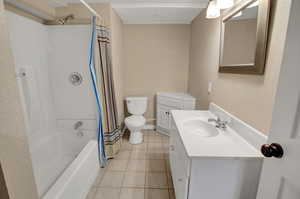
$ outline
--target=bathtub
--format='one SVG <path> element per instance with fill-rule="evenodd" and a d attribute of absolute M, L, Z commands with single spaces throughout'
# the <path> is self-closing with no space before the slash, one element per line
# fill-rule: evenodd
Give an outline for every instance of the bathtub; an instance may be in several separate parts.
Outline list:
<path fill-rule="evenodd" d="M 96 140 L 91 140 L 84 148 L 76 158 L 69 166 L 44 196 L 43 199 L 85 199 L 90 189 L 97 177 L 100 168 L 98 156 L 98 145 Z"/>

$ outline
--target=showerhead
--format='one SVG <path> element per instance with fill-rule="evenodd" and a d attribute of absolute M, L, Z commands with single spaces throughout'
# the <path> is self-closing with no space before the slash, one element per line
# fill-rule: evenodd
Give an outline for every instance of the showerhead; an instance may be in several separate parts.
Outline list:
<path fill-rule="evenodd" d="M 71 15 L 68 15 L 64 17 L 57 19 L 57 22 L 62 25 L 66 24 L 69 20 L 73 20 L 74 19 L 74 15 L 73 14 L 69 14 Z"/>

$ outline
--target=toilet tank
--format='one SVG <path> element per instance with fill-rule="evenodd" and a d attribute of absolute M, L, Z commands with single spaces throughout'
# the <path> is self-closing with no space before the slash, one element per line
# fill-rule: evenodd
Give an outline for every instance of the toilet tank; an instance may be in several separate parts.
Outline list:
<path fill-rule="evenodd" d="M 147 106 L 147 97 L 128 97 L 127 96 L 126 101 L 128 112 L 134 115 L 142 115 L 146 112 Z"/>

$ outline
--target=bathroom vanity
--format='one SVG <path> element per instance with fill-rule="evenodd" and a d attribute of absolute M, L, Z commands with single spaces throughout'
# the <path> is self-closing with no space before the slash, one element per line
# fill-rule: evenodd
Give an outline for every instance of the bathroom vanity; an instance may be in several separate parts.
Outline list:
<path fill-rule="evenodd" d="M 158 92 L 156 96 L 157 104 L 156 108 L 157 108 L 156 114 L 157 114 L 156 130 L 161 133 L 168 135 L 169 135 L 170 131 L 171 118 L 170 111 L 173 110 L 191 110 L 195 109 L 195 103 L 196 101 L 194 97 L 188 94 L 184 93 L 164 92 Z"/>
<path fill-rule="evenodd" d="M 206 199 L 255 199 L 256 195 L 262 163 L 263 157 L 259 151 L 259 146 L 266 141 L 266 137 L 251 127 L 234 117 L 228 114 L 216 105 L 210 104 L 210 111 L 189 111 L 177 110 L 171 111 L 172 118 L 170 136 L 170 147 L 169 151 L 170 157 L 170 164 L 173 182 L 176 198 L 183 199 L 197 199 L 201 198 Z M 225 131 L 215 128 L 214 123 L 208 123 L 208 118 L 215 118 L 217 116 L 230 121 Z"/>

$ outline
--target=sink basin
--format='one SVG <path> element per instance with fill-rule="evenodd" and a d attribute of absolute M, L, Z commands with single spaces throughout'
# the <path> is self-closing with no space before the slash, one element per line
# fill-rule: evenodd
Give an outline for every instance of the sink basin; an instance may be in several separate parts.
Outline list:
<path fill-rule="evenodd" d="M 196 119 L 194 120 L 190 120 L 183 122 L 183 130 L 186 132 L 196 134 L 202 137 L 214 137 L 218 135 L 219 133 L 215 126 L 214 126 L 211 124 L 202 120 Z"/>

